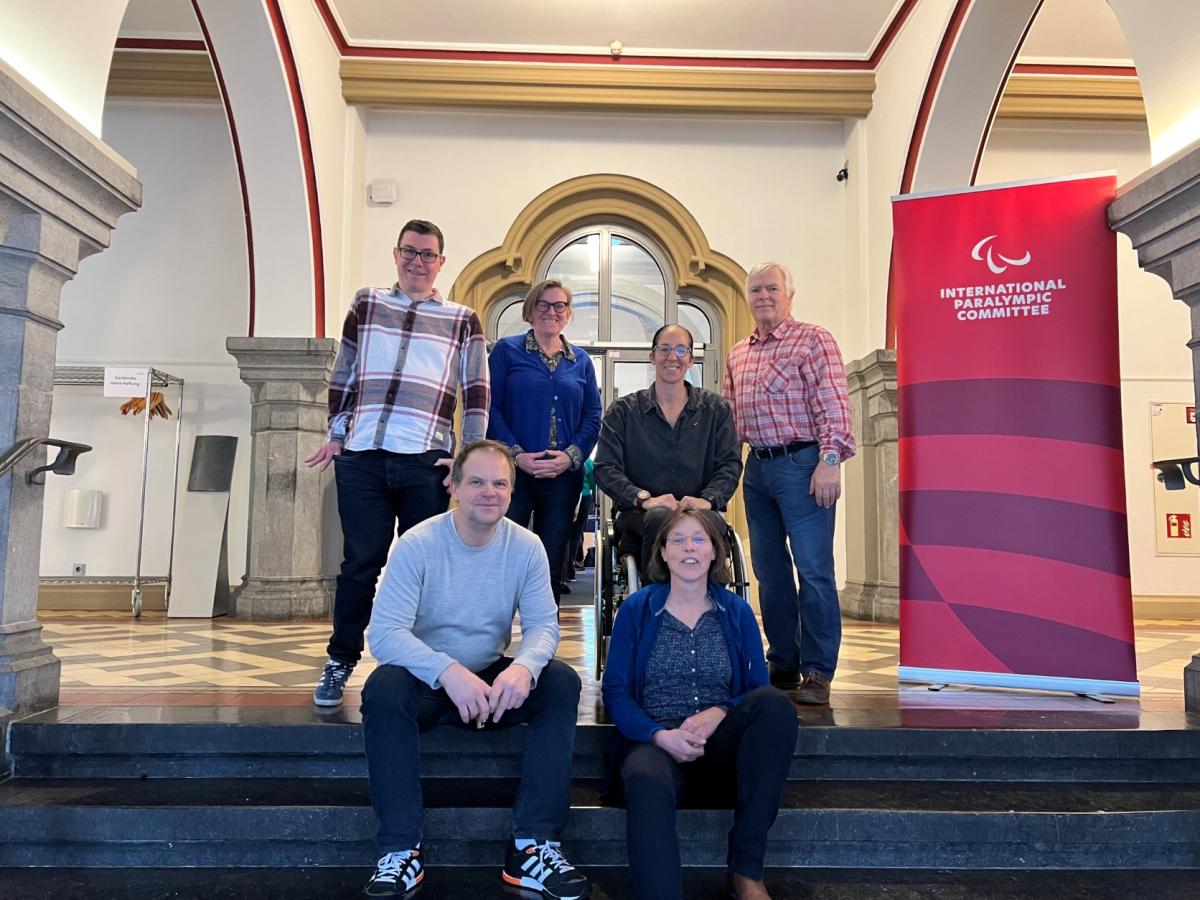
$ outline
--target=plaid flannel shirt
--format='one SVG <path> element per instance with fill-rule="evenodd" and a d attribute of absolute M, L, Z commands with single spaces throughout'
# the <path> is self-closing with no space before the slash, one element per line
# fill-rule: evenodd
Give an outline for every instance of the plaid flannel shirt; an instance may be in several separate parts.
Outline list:
<path fill-rule="evenodd" d="M 764 336 L 757 330 L 734 346 L 728 355 L 723 393 L 732 406 L 739 438 L 753 447 L 777 447 L 800 441 L 816 440 L 822 453 L 836 451 L 843 462 L 857 451 L 852 433 L 847 383 L 840 351 L 833 337 L 822 327 L 798 322 L 789 316 Z"/>
<path fill-rule="evenodd" d="M 454 452 L 453 419 L 460 389 L 463 395 L 462 440 L 465 444 L 485 437 L 490 400 L 486 344 L 481 324 L 473 309 L 441 299 L 439 294 L 417 302 L 403 293 L 397 284 L 389 291 L 364 287 L 356 295 L 347 315 L 329 386 L 329 440 L 340 440 L 349 450 L 384 449 L 392 452 L 411 454 L 436 449 Z"/>

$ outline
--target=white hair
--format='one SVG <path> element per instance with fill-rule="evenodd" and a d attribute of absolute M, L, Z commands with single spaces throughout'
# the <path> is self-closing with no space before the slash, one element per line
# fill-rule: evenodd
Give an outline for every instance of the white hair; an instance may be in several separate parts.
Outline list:
<path fill-rule="evenodd" d="M 783 277 L 785 294 L 789 297 L 794 296 L 794 283 L 792 273 L 786 265 L 776 261 L 768 261 L 754 266 L 748 273 L 745 285 L 745 291 L 748 296 L 750 282 L 772 269 L 777 269 L 781 272 Z"/>

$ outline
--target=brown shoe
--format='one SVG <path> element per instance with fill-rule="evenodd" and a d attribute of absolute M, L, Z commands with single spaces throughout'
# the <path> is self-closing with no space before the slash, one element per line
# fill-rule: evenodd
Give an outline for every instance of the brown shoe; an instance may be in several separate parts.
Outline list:
<path fill-rule="evenodd" d="M 803 683 L 792 695 L 795 702 L 810 705 L 827 705 L 829 701 L 831 680 L 814 671 L 805 673 Z"/>
<path fill-rule="evenodd" d="M 770 896 L 765 888 L 763 881 L 750 879 L 746 876 L 734 873 L 729 880 L 731 897 L 735 900 L 770 900 Z"/>

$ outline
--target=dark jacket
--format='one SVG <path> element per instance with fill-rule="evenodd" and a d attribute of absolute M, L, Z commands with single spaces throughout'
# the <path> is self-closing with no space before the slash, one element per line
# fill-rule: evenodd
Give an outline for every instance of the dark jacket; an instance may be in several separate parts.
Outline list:
<path fill-rule="evenodd" d="M 716 510 L 724 510 L 737 488 L 742 470 L 741 450 L 729 405 L 719 394 L 688 384 L 688 401 L 673 427 L 668 424 L 658 406 L 654 386 L 614 400 L 603 417 L 595 464 L 596 484 L 612 498 L 618 511 L 634 508 L 637 492 L 643 488 L 653 495 L 693 496 L 708 499 Z M 493 375 L 493 396 L 497 392 Z"/>
<path fill-rule="evenodd" d="M 531 353 L 525 350 L 526 332 L 496 341 L 489 356 L 491 403 L 487 437 L 511 446 L 520 445 L 524 450 L 536 452 L 546 449 L 549 435 L 549 412 L 552 400 L 556 405 L 558 448 L 564 450 L 571 445 L 578 447 L 582 459 L 587 459 L 595 446 L 600 426 L 601 402 L 592 361 L 584 349 L 571 344 L 574 360 L 564 357 L 552 374 L 536 352 Z"/>
<path fill-rule="evenodd" d="M 646 668 L 662 622 L 662 613 L 671 587 L 667 584 L 654 584 L 640 590 L 622 602 L 613 627 L 603 678 L 602 694 L 609 716 L 623 737 L 628 740 L 649 743 L 654 733 L 664 727 L 648 717 L 642 706 Z M 731 705 L 736 705 L 745 695 L 769 681 L 760 632 L 753 611 L 747 602 L 735 594 L 715 584 L 710 584 L 710 592 L 729 651 L 732 669 Z"/>

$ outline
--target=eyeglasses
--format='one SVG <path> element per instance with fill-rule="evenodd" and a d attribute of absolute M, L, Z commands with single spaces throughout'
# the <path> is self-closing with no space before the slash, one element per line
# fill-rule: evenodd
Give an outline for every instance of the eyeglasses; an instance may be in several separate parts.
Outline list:
<path fill-rule="evenodd" d="M 535 305 L 538 311 L 544 313 L 552 309 L 556 313 L 561 314 L 569 307 L 569 303 L 561 301 L 555 302 L 550 302 L 538 299 Z"/>
<path fill-rule="evenodd" d="M 667 356 L 673 353 L 678 357 L 682 358 L 691 353 L 691 348 L 685 345 L 679 345 L 672 347 L 668 345 L 659 345 L 654 348 L 653 352 L 660 356 Z"/>
<path fill-rule="evenodd" d="M 702 535 L 695 535 L 691 536 L 678 535 L 667 538 L 667 543 L 677 547 L 682 547 L 690 543 L 700 547 L 710 543 L 709 537 Z"/>
<path fill-rule="evenodd" d="M 400 257 L 410 261 L 419 256 L 424 263 L 434 263 L 440 258 L 440 254 L 432 250 L 425 250 L 419 251 L 414 248 L 406 246 L 397 247 Z"/>

